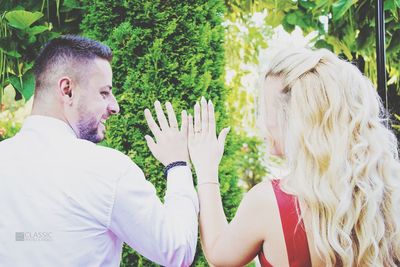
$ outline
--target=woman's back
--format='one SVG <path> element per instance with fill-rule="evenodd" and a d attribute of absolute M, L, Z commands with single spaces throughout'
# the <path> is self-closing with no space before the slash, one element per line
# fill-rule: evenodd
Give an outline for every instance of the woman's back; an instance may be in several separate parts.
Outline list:
<path fill-rule="evenodd" d="M 297 212 L 297 198 L 284 192 L 280 189 L 278 180 L 263 182 L 257 185 L 249 192 L 247 197 L 251 198 L 255 202 L 260 202 L 265 204 L 262 210 L 254 210 L 254 213 L 259 214 L 259 219 L 265 221 L 264 236 L 264 241 L 260 249 L 258 256 L 260 262 L 263 267 L 272 266 L 280 266 L 301 267 L 312 266 L 316 267 L 321 266 L 325 266 L 324 262 L 318 256 L 313 243 L 313 237 L 311 232 L 307 231 L 310 222 L 306 216 L 307 212 L 303 207 L 299 206 L 299 212 L 304 220 L 300 219 Z M 258 204 L 253 209 L 260 208 Z"/>

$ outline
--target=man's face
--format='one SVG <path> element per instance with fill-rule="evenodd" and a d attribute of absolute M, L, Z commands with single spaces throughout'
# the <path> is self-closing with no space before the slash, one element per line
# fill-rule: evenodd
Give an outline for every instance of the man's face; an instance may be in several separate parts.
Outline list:
<path fill-rule="evenodd" d="M 81 83 L 79 90 L 79 96 L 77 99 L 75 122 L 71 125 L 80 139 L 84 139 L 92 142 L 97 143 L 103 140 L 105 136 L 105 123 L 108 117 L 119 112 L 119 106 L 111 90 L 112 84 L 112 71 L 109 62 L 103 59 L 97 58 L 93 62 L 88 68 L 87 79 Z"/>

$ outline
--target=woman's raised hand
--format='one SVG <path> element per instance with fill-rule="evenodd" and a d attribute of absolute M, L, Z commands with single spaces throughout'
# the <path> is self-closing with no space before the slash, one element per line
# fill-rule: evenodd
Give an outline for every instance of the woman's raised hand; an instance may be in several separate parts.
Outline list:
<path fill-rule="evenodd" d="M 197 102 L 194 107 L 194 118 L 189 114 L 188 139 L 188 145 L 190 157 L 195 169 L 198 179 L 198 184 L 211 182 L 212 183 L 218 183 L 218 167 L 224 151 L 224 146 L 226 137 L 230 129 L 229 127 L 222 130 L 217 139 L 216 130 L 216 125 L 213 105 L 211 101 L 207 103 L 206 99 L 202 96 L 201 105 Z"/>

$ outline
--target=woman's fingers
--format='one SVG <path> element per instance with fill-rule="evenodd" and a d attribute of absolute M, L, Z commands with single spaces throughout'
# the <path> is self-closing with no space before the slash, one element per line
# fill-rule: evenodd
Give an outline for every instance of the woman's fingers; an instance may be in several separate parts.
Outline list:
<path fill-rule="evenodd" d="M 214 108 L 213 104 L 211 100 L 209 100 L 208 103 L 208 122 L 209 120 L 208 127 L 209 133 L 213 135 L 214 136 L 216 136 L 215 130 L 216 128 Z"/>
<path fill-rule="evenodd" d="M 206 99 L 205 100 L 204 95 L 201 99 L 201 128 L 202 134 L 207 134 L 208 132 L 208 107 Z"/>
<path fill-rule="evenodd" d="M 199 104 L 197 101 L 194 107 L 194 133 L 196 134 L 200 134 L 202 130 L 201 125 L 200 104 L 199 106 Z"/>
<path fill-rule="evenodd" d="M 224 149 L 224 146 L 227 135 L 229 133 L 230 129 L 230 127 L 226 127 L 228 128 L 224 128 L 220 133 L 218 137 L 218 144 L 220 148 L 223 152 Z"/>
<path fill-rule="evenodd" d="M 193 140 L 194 138 L 194 133 L 193 120 L 193 116 L 189 114 L 188 119 L 188 137 L 189 143 L 190 145 Z"/>

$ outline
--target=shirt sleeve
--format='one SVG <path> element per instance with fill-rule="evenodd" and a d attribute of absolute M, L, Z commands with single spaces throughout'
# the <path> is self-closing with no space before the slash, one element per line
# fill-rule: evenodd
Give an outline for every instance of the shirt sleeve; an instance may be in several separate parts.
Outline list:
<path fill-rule="evenodd" d="M 199 207 L 197 195 L 193 184 L 191 171 L 189 167 L 181 166 L 172 168 L 168 174 L 167 186 L 164 204 L 158 199 L 154 186 L 146 180 L 141 169 L 134 164 L 119 180 L 116 187 L 114 203 L 109 224 L 109 228 L 116 236 L 142 255 L 154 262 L 166 266 L 189 266 L 193 261 L 195 255 L 198 232 L 198 216 Z"/>

